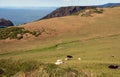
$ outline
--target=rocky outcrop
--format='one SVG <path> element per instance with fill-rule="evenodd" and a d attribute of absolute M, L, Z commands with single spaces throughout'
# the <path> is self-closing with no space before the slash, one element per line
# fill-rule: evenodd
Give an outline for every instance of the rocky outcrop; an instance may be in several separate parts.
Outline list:
<path fill-rule="evenodd" d="M 0 19 L 0 27 L 5 27 L 14 26 L 14 25 L 10 20 Z"/>
<path fill-rule="evenodd" d="M 75 13 L 76 12 L 81 11 L 79 10 L 83 10 L 89 8 L 95 8 L 95 6 L 71 6 L 67 7 L 62 7 L 57 9 L 51 13 L 41 19 L 45 19 L 57 17 L 67 16 Z"/>

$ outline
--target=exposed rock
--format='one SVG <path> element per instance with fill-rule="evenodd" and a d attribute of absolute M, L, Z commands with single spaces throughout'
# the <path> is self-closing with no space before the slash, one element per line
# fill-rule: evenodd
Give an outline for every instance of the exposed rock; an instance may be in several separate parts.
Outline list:
<path fill-rule="evenodd" d="M 95 8 L 97 6 L 71 6 L 67 7 L 62 7 L 57 9 L 51 13 L 41 19 L 45 19 L 57 17 L 67 16 L 75 13 L 81 11 L 79 10 L 83 10 L 89 8 Z"/>
<path fill-rule="evenodd" d="M 5 27 L 14 26 L 14 25 L 10 20 L 0 19 L 0 27 Z"/>

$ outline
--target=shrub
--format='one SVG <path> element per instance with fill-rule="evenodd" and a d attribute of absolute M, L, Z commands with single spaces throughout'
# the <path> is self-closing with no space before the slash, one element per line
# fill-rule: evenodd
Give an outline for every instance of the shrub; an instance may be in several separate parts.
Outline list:
<path fill-rule="evenodd" d="M 23 29 L 25 28 L 19 27 L 11 27 L 9 28 L 4 28 L 0 29 L 0 40 L 7 39 L 7 38 L 14 39 L 18 39 L 18 40 L 22 39 L 24 34 L 28 33 L 34 35 L 36 37 L 40 35 L 41 35 L 42 31 L 38 31 L 40 30 L 31 32 L 30 31 Z M 18 36 L 19 35 L 21 36 Z"/>
<path fill-rule="evenodd" d="M 81 10 L 72 14 L 73 15 L 78 15 L 81 14 L 79 15 L 84 16 L 89 17 L 87 16 L 92 16 L 93 12 L 94 13 L 100 14 L 103 13 L 103 9 L 101 8 L 91 8 L 87 9 Z"/>
<path fill-rule="evenodd" d="M 81 10 L 72 14 L 73 15 L 79 15 L 79 14 L 84 12 L 85 10 L 86 9 L 82 10 Z"/>
<path fill-rule="evenodd" d="M 99 14 L 103 13 L 103 9 L 99 9 L 95 8 L 94 10 L 93 8 L 93 12 Z"/>
<path fill-rule="evenodd" d="M 24 34 L 24 28 L 16 27 L 9 27 L 11 28 L 6 28 L 0 29 L 0 39 L 6 39 L 8 38 L 12 39 L 16 39 L 18 34 Z"/>
<path fill-rule="evenodd" d="M 42 32 L 38 31 L 32 31 L 34 32 L 29 32 L 36 37 L 40 35 L 41 35 Z"/>
<path fill-rule="evenodd" d="M 79 15 L 80 14 L 80 10 L 79 12 L 76 12 L 71 15 Z"/>

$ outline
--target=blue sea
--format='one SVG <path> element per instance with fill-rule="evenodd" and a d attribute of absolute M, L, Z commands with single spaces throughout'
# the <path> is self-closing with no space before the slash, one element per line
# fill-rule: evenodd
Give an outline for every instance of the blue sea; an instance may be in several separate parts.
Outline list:
<path fill-rule="evenodd" d="M 3 19 L 11 20 L 14 24 L 15 25 L 23 24 L 26 23 L 34 21 L 39 19 L 45 16 L 50 13 L 57 8 L 55 7 L 42 7 L 38 8 L 23 8 L 25 9 L 21 8 L 0 8 L 0 18 L 5 18 Z"/>

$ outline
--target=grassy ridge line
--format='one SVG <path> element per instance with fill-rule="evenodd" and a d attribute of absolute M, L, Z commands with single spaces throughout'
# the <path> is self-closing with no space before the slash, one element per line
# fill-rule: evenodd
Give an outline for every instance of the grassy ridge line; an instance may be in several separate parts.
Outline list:
<path fill-rule="evenodd" d="M 45 51 L 49 50 L 54 49 L 61 45 L 72 44 L 72 43 L 81 42 L 81 40 L 76 40 L 72 41 L 61 43 L 56 44 L 52 46 L 47 47 L 40 49 L 36 49 L 24 51 L 18 52 L 12 52 L 0 54 L 0 57 L 11 55 L 19 55 L 29 53 L 35 53 L 43 51 Z M 106 38 L 104 37 L 99 37 L 101 36 L 97 37 L 85 39 L 85 41 L 92 40 Z M 120 34 L 116 34 L 112 35 L 108 35 L 107 37 L 115 37 L 120 36 Z"/>

